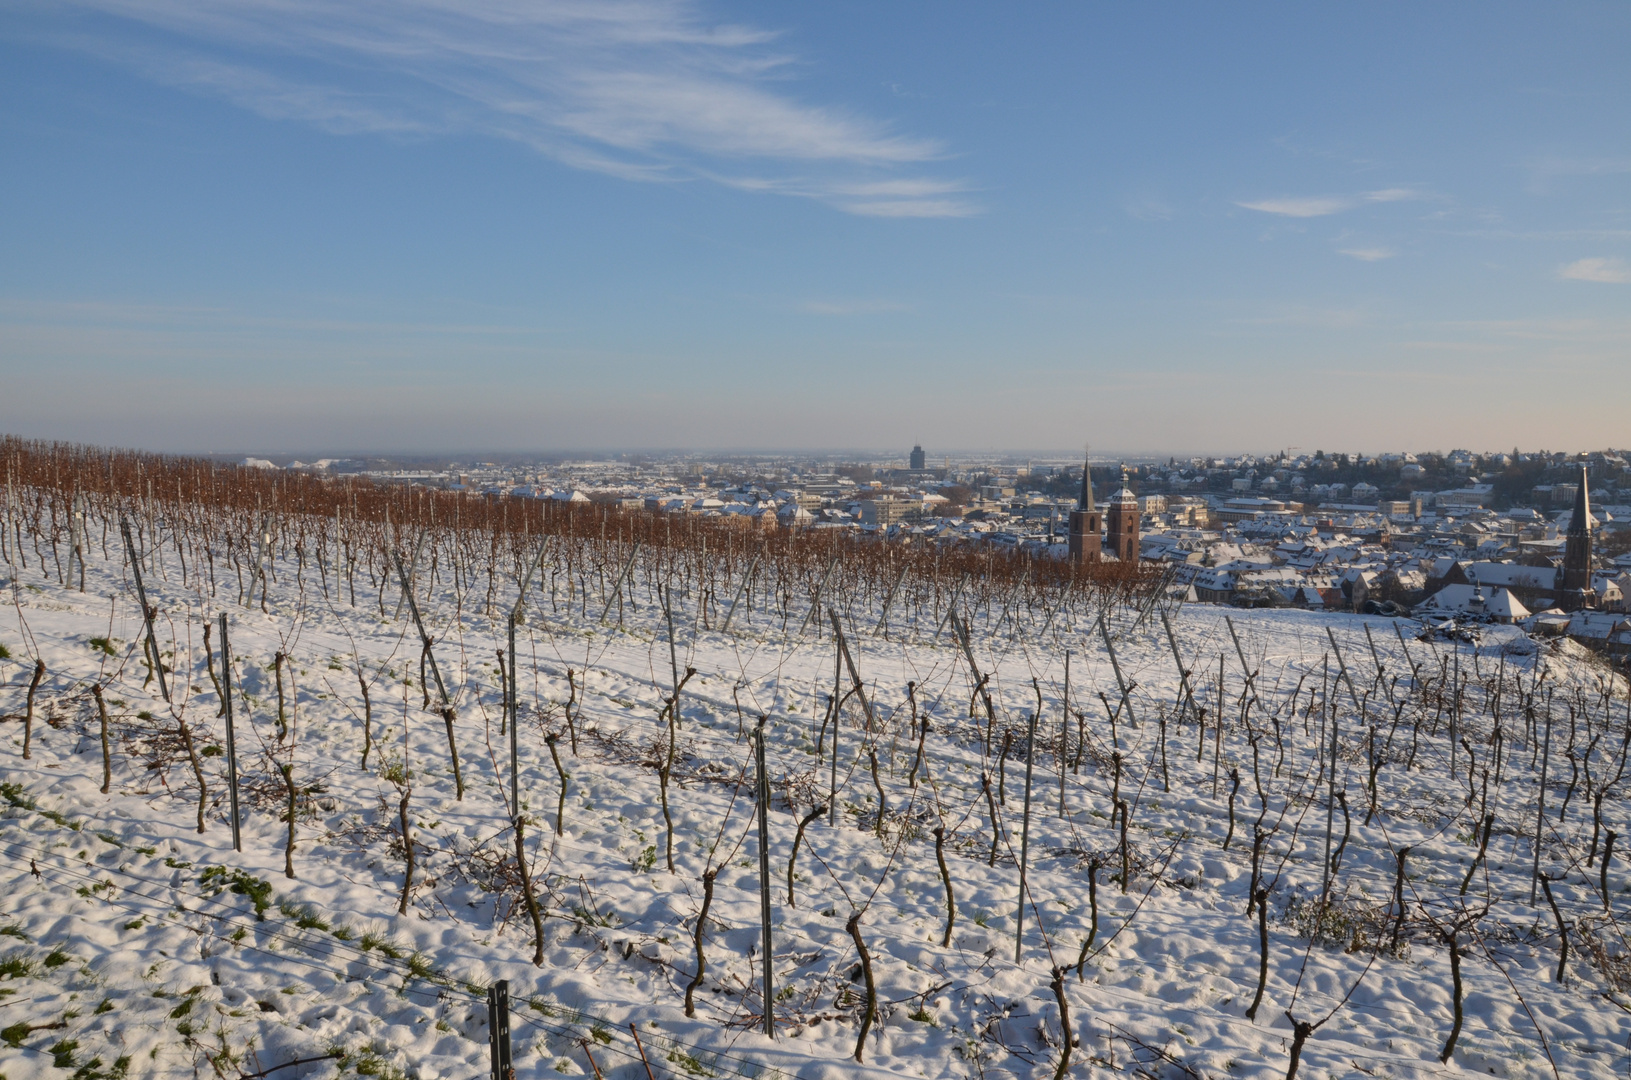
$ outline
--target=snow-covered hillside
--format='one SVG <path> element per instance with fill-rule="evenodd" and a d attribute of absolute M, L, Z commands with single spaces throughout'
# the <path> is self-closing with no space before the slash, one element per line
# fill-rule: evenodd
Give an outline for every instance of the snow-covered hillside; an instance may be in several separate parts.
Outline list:
<path fill-rule="evenodd" d="M 1478 643 L 1416 641 L 1412 624 L 1293 611 L 1231 612 L 1195 605 L 1169 610 L 1126 607 L 1029 612 L 989 603 L 967 607 L 968 650 L 922 606 L 877 634 L 877 609 L 842 612 L 858 693 L 825 616 L 741 611 L 725 635 L 677 582 L 667 616 L 649 585 L 572 599 L 533 580 L 517 634 L 518 792 L 543 941 L 535 942 L 507 801 L 511 779 L 500 660 L 519 583 L 499 575 L 498 600 L 446 571 L 416 596 L 451 703 L 464 796 L 458 797 L 446 726 L 410 611 L 393 585 L 333 603 L 284 556 L 262 609 L 182 584 L 172 553 L 142 556 L 175 704 L 166 704 L 143 659 L 143 624 L 126 559 L 93 550 L 83 593 L 38 568 L 7 571 L 0 761 L 0 1073 L 8 1080 L 45 1076 L 476 1077 L 488 1070 L 486 988 L 509 980 L 517 1073 L 662 1077 L 1055 1076 L 1070 1037 L 1066 1075 L 1284 1076 L 1297 1021 L 1311 1024 L 1298 1075 L 1624 1076 L 1631 1065 L 1626 873 L 1603 846 L 1625 821 L 1626 681 L 1577 648 L 1493 633 Z M 765 716 L 775 1040 L 762 1031 L 761 882 L 751 730 Z M 243 817 L 241 853 L 232 848 L 220 697 L 204 630 L 227 612 Z M 867 948 L 878 1013 L 855 1061 L 868 992 L 854 934 Z M 706 874 L 713 892 L 700 936 L 707 966 L 686 1016 Z M 1452 942 L 1464 1016 L 1448 1066 L 1439 1060 L 1456 1021 Z M 673 747 L 665 709 L 677 671 L 684 684 Z M 1245 1015 L 1259 987 L 1261 931 L 1267 930 L 1267 979 L 1254 1020 Z M 1547 888 L 1530 900 L 1537 822 Z M 25 759 L 25 721 L 35 658 L 43 661 Z M 411 832 L 414 874 L 405 899 L 404 816 Z M 1569 959 L 1559 982 L 1559 916 L 1568 929 Z M 1267 916 L 1249 910 L 1256 865 Z"/>

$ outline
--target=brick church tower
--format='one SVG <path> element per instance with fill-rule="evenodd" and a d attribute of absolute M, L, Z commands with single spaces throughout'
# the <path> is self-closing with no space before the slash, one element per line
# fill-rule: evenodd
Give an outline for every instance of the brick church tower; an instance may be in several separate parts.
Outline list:
<path fill-rule="evenodd" d="M 1591 563 L 1592 547 L 1590 506 L 1587 469 L 1582 465 L 1578 489 L 1566 539 L 1565 556 L 1561 574 L 1561 605 L 1566 611 L 1594 605 L 1595 594 L 1591 587 Z"/>
<path fill-rule="evenodd" d="M 1139 539 L 1140 512 L 1136 496 L 1129 490 L 1126 466 L 1122 470 L 1122 487 L 1108 502 L 1108 528 L 1106 543 L 1111 553 L 1120 561 L 1134 563 L 1138 561 L 1140 548 Z"/>
<path fill-rule="evenodd" d="M 1101 557 L 1102 514 L 1096 509 L 1092 490 L 1089 463 L 1084 462 L 1084 474 L 1078 507 L 1070 512 L 1069 519 L 1068 553 L 1070 563 L 1098 562 Z"/>

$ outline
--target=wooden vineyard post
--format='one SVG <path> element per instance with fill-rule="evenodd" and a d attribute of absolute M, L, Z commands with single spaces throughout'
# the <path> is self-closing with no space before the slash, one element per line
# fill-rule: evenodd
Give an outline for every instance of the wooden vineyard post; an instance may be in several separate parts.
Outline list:
<path fill-rule="evenodd" d="M 894 581 L 884 599 L 880 619 L 874 631 L 874 635 L 882 635 L 887 642 L 888 638 L 888 618 L 890 610 L 899 587 L 905 576 L 907 568 L 903 561 Z"/>
<path fill-rule="evenodd" d="M 994 709 L 990 694 L 986 687 L 989 676 L 982 676 L 972 652 L 968 628 L 953 612 L 949 616 L 953 634 L 962 650 L 976 685 L 976 691 L 985 708 L 987 719 L 985 739 L 985 752 L 989 754 L 995 720 Z M 972 716 L 972 698 L 970 715 Z"/>
<path fill-rule="evenodd" d="M 766 762 L 765 725 L 768 717 L 761 714 L 754 730 L 755 741 L 756 791 L 759 849 L 761 936 L 761 947 L 763 966 L 763 984 L 764 1030 L 767 1037 L 775 1039 L 774 1015 L 773 952 L 771 917 L 768 816 L 770 788 Z"/>
<path fill-rule="evenodd" d="M 747 591 L 760 558 L 764 550 L 762 545 L 750 561 L 749 565 L 736 594 L 731 603 L 721 627 L 720 633 L 728 633 L 732 619 L 737 608 Z M 672 618 L 669 614 L 669 622 L 672 638 Z"/>
<path fill-rule="evenodd" d="M 1459 661 L 1460 650 L 1457 643 L 1454 654 L 1452 704 L 1450 719 L 1450 774 L 1452 781 L 1456 778 L 1458 770 L 1457 748 L 1459 743 L 1460 684 Z M 1472 767 L 1469 763 L 1469 776 Z"/>
<path fill-rule="evenodd" d="M 1356 709 L 1360 708 L 1357 694 L 1339 647 L 1335 639 L 1333 630 L 1327 625 L 1326 631 L 1339 667 L 1339 675 L 1348 688 L 1351 701 Z"/>
<path fill-rule="evenodd" d="M 873 729 L 873 709 L 864 689 L 864 685 L 858 674 L 857 668 L 847 647 L 847 642 L 837 610 L 829 607 L 829 614 L 840 654 L 850 676 L 856 694 L 860 700 L 867 719 L 867 733 L 870 739 Z"/>
<path fill-rule="evenodd" d="M 234 717 L 232 701 L 231 659 L 226 612 L 219 614 L 219 625 L 221 656 L 221 687 L 223 711 L 226 725 L 226 751 L 230 807 L 230 820 L 234 851 L 242 852 L 240 829 L 241 825 Z"/>
<path fill-rule="evenodd" d="M 344 552 L 341 529 L 341 508 L 336 502 L 335 515 L 335 545 L 333 569 L 335 583 L 331 595 L 331 606 L 337 607 L 340 601 L 341 587 L 343 576 Z"/>
<path fill-rule="evenodd" d="M 832 720 L 833 730 L 831 747 L 829 805 L 829 827 L 836 828 L 839 820 L 839 812 L 837 796 L 838 784 L 838 757 L 840 724 L 843 704 L 845 696 L 840 693 L 841 667 L 842 658 L 835 642 L 834 661 L 833 712 Z"/>
<path fill-rule="evenodd" d="M 508 649 L 506 660 L 508 671 L 505 694 L 505 711 L 509 732 L 509 761 L 511 786 L 510 801 L 512 814 L 518 819 L 521 813 L 519 803 L 518 728 L 516 679 L 517 675 L 516 654 L 516 629 L 519 613 L 519 603 L 508 621 Z"/>
<path fill-rule="evenodd" d="M 27 694 L 24 721 L 24 735 L 22 753 L 23 760 L 29 760 L 31 756 L 31 745 L 35 699 L 38 688 L 46 672 L 46 666 L 43 659 L 36 658 Z"/>
<path fill-rule="evenodd" d="M 1224 653 L 1220 651 L 1219 666 L 1218 691 L 1215 707 L 1213 742 L 1212 798 L 1216 799 L 1218 794 L 1222 732 L 1223 728 L 1224 689 L 1225 675 L 1224 670 L 1226 657 Z"/>
<path fill-rule="evenodd" d="M 1540 876 L 1540 861 L 1545 810 L 1545 799 L 1552 727 L 1550 709 L 1547 709 L 1546 715 L 1541 768 L 1537 802 L 1536 822 L 1533 847 L 1533 858 L 1529 904 L 1532 908 L 1536 903 L 1536 891 Z"/>
<path fill-rule="evenodd" d="M 1070 678 L 1071 650 L 1067 649 L 1065 657 L 1064 684 L 1059 741 L 1059 800 L 1058 813 L 1061 818 L 1066 817 L 1066 763 L 1068 756 L 1068 744 L 1070 709 Z"/>
<path fill-rule="evenodd" d="M 139 604 L 142 612 L 146 633 L 146 646 L 150 652 L 152 665 L 160 686 L 162 696 L 166 703 L 172 702 L 152 618 L 152 611 L 147 602 L 140 564 L 129 527 L 127 519 L 121 514 L 120 525 L 132 569 Z"/>
<path fill-rule="evenodd" d="M 959 578 L 958 582 L 950 594 L 946 616 L 939 621 L 931 640 L 937 640 L 949 622 L 953 621 L 957 603 L 963 586 L 968 576 L 966 570 Z M 954 627 L 954 636 L 956 632 Z"/>
<path fill-rule="evenodd" d="M 838 555 L 832 555 L 812 597 L 811 605 L 794 636 L 796 638 L 801 638 L 805 630 L 813 621 L 816 626 L 818 640 L 820 630 L 819 613 L 822 602 L 822 597 L 829 579 L 838 561 Z"/>
<path fill-rule="evenodd" d="M 1024 913 L 1026 900 L 1026 878 L 1028 854 L 1028 838 L 1031 804 L 1035 741 L 1040 711 L 1040 691 L 1038 690 L 1039 707 L 1031 716 L 1029 724 L 1024 795 L 1022 818 L 1021 846 L 1019 862 L 1019 892 L 1016 919 L 1015 964 L 1021 960 Z"/>
<path fill-rule="evenodd" d="M 1126 709 L 1129 723 L 1137 724 L 1130 697 L 1131 689 L 1124 678 L 1108 632 L 1108 628 L 1102 611 L 1098 620 L 1100 632 L 1109 656 L 1121 696 L 1122 707 Z"/>
<path fill-rule="evenodd" d="M 1244 690 L 1248 691 L 1252 689 L 1256 674 L 1251 668 L 1244 655 L 1243 649 L 1230 616 L 1225 615 L 1225 621 L 1242 667 L 1242 672 L 1244 680 Z"/>
<path fill-rule="evenodd" d="M 1180 696 L 1177 722 L 1181 724 L 1185 708 L 1194 708 L 1194 699 L 1175 639 L 1167 614 L 1163 609 L 1160 614 L 1168 641 L 1180 676 Z"/>
<path fill-rule="evenodd" d="M 670 592 L 659 586 L 659 597 L 662 603 L 666 622 L 671 663 L 671 676 L 674 692 L 671 716 L 677 731 L 681 725 L 680 704 L 680 681 L 677 665 L 677 652 Z M 726 625 L 728 630 L 729 615 L 727 616 Z"/>
<path fill-rule="evenodd" d="M 419 563 L 422 555 L 427 533 L 425 529 L 421 529 L 416 540 L 412 561 L 409 563 L 402 587 L 402 593 L 392 619 L 400 618 L 401 610 L 404 601 L 412 597 L 417 584 L 417 576 Z"/>
<path fill-rule="evenodd" d="M 1338 762 L 1339 719 L 1333 708 L 1330 720 L 1331 725 L 1329 774 L 1327 778 L 1328 791 L 1322 867 L 1322 892 L 1321 897 L 1322 907 L 1328 897 L 1332 876 L 1331 855 L 1331 847 L 1336 801 L 1335 778 Z M 1319 917 L 1323 918 L 1323 907 Z"/>
<path fill-rule="evenodd" d="M 612 591 L 607 598 L 600 617 L 600 622 L 604 624 L 608 616 L 611 605 L 615 602 L 619 604 L 621 626 L 621 604 L 624 597 L 624 582 L 628 579 L 641 546 L 642 541 L 636 540 L 633 545 L 628 557 L 623 566 Z M 630 600 L 632 607 L 632 596 Z"/>
<path fill-rule="evenodd" d="M 255 548 L 255 563 L 251 573 L 248 590 L 244 599 L 244 606 L 253 608 L 253 592 L 258 581 L 262 586 L 262 610 L 265 611 L 267 586 L 266 577 L 266 558 L 271 537 L 269 515 L 262 515 Z"/>
<path fill-rule="evenodd" d="M 83 497 L 76 489 L 71 502 L 70 511 L 70 532 L 66 586 L 73 588 L 74 566 L 77 557 L 79 572 L 79 582 L 78 591 L 85 593 L 85 583 L 86 561 L 84 556 L 85 536 L 84 523 L 85 515 Z"/>
<path fill-rule="evenodd" d="M 398 577 L 412 617 L 421 639 L 422 645 L 438 690 L 441 707 L 440 711 L 445 723 L 456 787 L 456 800 L 462 801 L 464 786 L 454 733 L 455 712 L 448 694 L 432 648 L 432 641 L 425 629 L 401 556 L 400 552 L 393 552 Z"/>
<path fill-rule="evenodd" d="M 103 768 L 103 780 L 100 790 L 103 794 L 108 794 L 111 786 L 111 757 L 109 735 L 109 722 L 106 704 L 100 683 L 93 683 L 92 691 L 97 707 L 100 724 L 100 738 Z"/>

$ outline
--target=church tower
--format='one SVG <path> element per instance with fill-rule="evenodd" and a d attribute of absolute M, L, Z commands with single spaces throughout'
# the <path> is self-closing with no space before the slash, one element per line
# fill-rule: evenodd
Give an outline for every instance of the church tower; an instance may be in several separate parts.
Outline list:
<path fill-rule="evenodd" d="M 1596 597 L 1591 587 L 1591 557 L 1592 551 L 1590 506 L 1587 469 L 1583 464 L 1574 506 L 1566 539 L 1565 556 L 1562 572 L 1561 606 L 1566 610 L 1573 610 L 1591 605 Z"/>
<path fill-rule="evenodd" d="M 1068 554 L 1071 563 L 1098 562 L 1101 556 L 1102 517 L 1095 504 L 1091 485 L 1090 462 L 1084 462 L 1084 475 L 1077 508 L 1071 511 L 1069 518 Z"/>
<path fill-rule="evenodd" d="M 1122 466 L 1122 487 L 1111 499 L 1108 505 L 1108 529 L 1106 540 L 1111 553 L 1122 562 L 1137 563 L 1139 556 L 1139 536 L 1140 512 L 1136 497 L 1128 486 L 1127 468 Z"/>

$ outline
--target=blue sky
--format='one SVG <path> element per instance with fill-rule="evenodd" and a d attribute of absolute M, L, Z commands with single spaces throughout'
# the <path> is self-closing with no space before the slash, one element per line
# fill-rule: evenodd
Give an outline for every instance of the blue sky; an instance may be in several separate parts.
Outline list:
<path fill-rule="evenodd" d="M 174 450 L 455 451 L 592 447 L 1054 449 L 1165 452 L 1623 446 L 1631 354 L 1631 10 L 1624 4 L 1180 5 L 566 2 L 63 0 L 5 4 L 0 23 L 0 430 Z"/>

